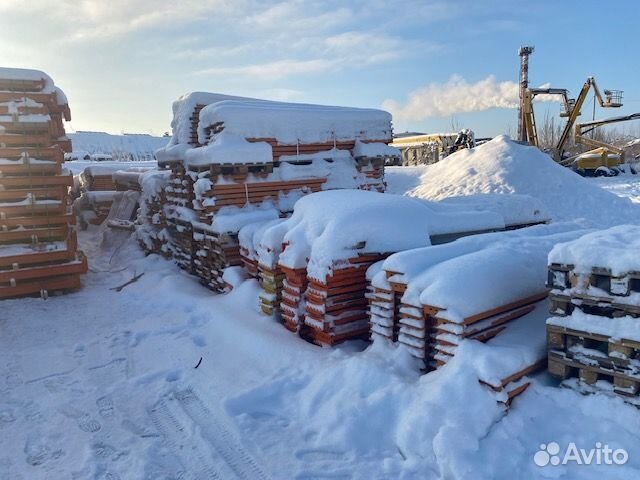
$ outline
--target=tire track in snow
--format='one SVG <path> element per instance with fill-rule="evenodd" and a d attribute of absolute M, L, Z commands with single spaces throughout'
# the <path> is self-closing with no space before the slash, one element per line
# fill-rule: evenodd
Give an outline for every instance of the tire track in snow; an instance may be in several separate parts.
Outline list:
<path fill-rule="evenodd" d="M 237 438 L 233 435 L 220 419 L 224 413 L 220 412 L 213 412 L 207 408 L 197 394 L 191 388 L 184 390 L 176 391 L 174 395 L 186 413 L 200 430 L 201 435 L 208 441 L 210 446 L 220 455 L 240 480 L 265 480 L 269 478 L 246 449 L 239 443 Z"/>
<path fill-rule="evenodd" d="M 223 478 L 219 473 L 214 464 L 207 446 L 195 436 L 188 434 L 187 426 L 182 424 L 171 410 L 165 397 L 147 410 L 154 425 L 163 437 L 166 445 L 170 448 L 192 480 L 219 480 Z"/>

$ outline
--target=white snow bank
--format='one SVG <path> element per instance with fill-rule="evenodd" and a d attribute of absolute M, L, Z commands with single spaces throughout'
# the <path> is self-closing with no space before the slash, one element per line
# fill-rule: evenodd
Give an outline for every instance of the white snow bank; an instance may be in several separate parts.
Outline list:
<path fill-rule="evenodd" d="M 311 368 L 290 367 L 276 377 L 227 402 L 228 409 L 240 419 L 247 432 L 267 432 L 267 437 L 285 444 L 283 451 L 289 451 L 313 431 L 313 446 L 331 446 L 331 452 L 348 452 L 352 461 L 340 463 L 340 471 L 348 478 L 421 478 L 432 479 L 513 478 L 508 474 L 497 476 L 484 469 L 499 468 L 499 459 L 487 466 L 487 458 L 479 455 L 478 450 L 482 440 L 504 416 L 504 408 L 497 400 L 502 397 L 478 381 L 493 381 L 494 374 L 484 377 L 485 370 L 495 367 L 508 371 L 508 367 L 499 365 L 502 357 L 508 365 L 512 353 L 518 360 L 525 357 L 515 348 L 493 347 L 469 340 L 458 349 L 457 354 L 444 368 L 420 377 L 412 359 L 400 348 L 376 343 L 361 354 L 333 352 L 322 362 Z M 540 445 L 527 446 L 533 453 Z"/>
<path fill-rule="evenodd" d="M 556 245 L 549 255 L 549 263 L 556 263 L 574 265 L 574 270 L 579 273 L 590 273 L 593 267 L 610 269 L 613 276 L 620 276 L 630 272 L 640 272 L 640 226 L 632 225 L 620 225 L 606 230 L 593 232 L 573 241 Z"/>
<path fill-rule="evenodd" d="M 640 209 L 629 201 L 603 190 L 589 180 L 558 164 L 537 148 L 518 144 L 512 141 L 506 136 L 499 136 L 476 148 L 462 150 L 425 169 L 418 186 L 406 193 L 411 196 L 435 200 L 451 197 L 482 193 L 505 194 L 526 194 L 538 199 L 555 220 L 571 220 L 583 217 L 597 226 L 618 224 L 622 222 L 640 223 Z"/>
<path fill-rule="evenodd" d="M 291 103 L 277 102 L 225 100 L 211 104 L 201 110 L 198 131 L 199 142 L 203 144 L 208 141 L 207 128 L 214 125 L 223 125 L 225 131 L 234 133 L 247 138 L 275 138 L 280 143 L 294 144 L 301 143 L 320 143 L 353 139 L 358 138 L 364 140 L 391 140 L 391 114 L 381 110 Z"/>
<path fill-rule="evenodd" d="M 244 137 L 227 131 L 223 131 L 215 137 L 215 140 L 207 146 L 190 149 L 184 155 L 185 165 L 201 166 L 212 164 L 225 164 L 229 163 L 233 164 L 254 163 L 272 163 L 273 159 L 273 155 L 271 145 L 265 142 L 247 142 Z"/>

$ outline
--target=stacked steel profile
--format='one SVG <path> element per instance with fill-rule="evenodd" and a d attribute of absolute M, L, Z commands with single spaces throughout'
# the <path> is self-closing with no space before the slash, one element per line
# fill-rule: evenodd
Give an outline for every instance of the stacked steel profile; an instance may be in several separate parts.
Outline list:
<path fill-rule="evenodd" d="M 555 236 L 521 239 L 517 236 L 494 234 L 485 238 L 460 240 L 452 244 L 405 251 L 375 265 L 369 271 L 368 297 L 372 339 L 376 341 L 398 342 L 413 356 L 422 361 L 425 372 L 437 369 L 450 361 L 465 340 L 473 339 L 491 345 L 497 341 L 496 357 L 503 355 L 504 367 L 499 375 L 483 382 L 498 392 L 505 392 L 504 401 L 508 402 L 526 388 L 525 376 L 544 367 L 546 359 L 538 344 L 544 345 L 544 322 L 546 315 L 542 301 L 548 296 L 537 264 L 542 263 L 555 242 L 575 238 L 579 233 L 568 232 L 561 237 Z"/>
<path fill-rule="evenodd" d="M 169 180 L 169 171 L 148 170 L 142 173 L 138 181 L 141 194 L 137 220 L 136 235 L 139 245 L 147 254 L 156 253 L 167 258 L 172 258 L 172 252 L 169 243 L 170 238 L 167 229 L 168 224 L 165 213 L 166 197 L 165 191 Z"/>
<path fill-rule="evenodd" d="M 70 214 L 69 189 L 73 183 L 73 176 L 62 169 L 63 153 L 71 150 L 70 142 L 65 136 L 63 120 L 70 121 L 70 110 L 63 93 L 53 85 L 52 81 L 45 73 L 29 70 L 0 68 L 0 299 L 34 295 L 46 297 L 49 293 L 67 291 L 81 287 L 80 275 L 87 271 L 87 261 L 82 252 L 78 251 L 74 216 Z"/>
<path fill-rule="evenodd" d="M 270 151 L 269 158 L 254 158 L 250 153 L 243 155 L 241 150 L 227 149 L 224 153 L 235 158 L 231 161 L 218 158 L 208 149 L 216 147 L 217 137 L 227 134 L 224 123 L 205 124 L 201 112 L 228 97 L 215 94 L 192 94 L 174 103 L 174 134 L 170 144 L 158 153 L 159 166 L 172 170 L 165 192 L 166 200 L 164 212 L 170 236 L 174 259 L 180 267 L 198 276 L 204 285 L 218 292 L 227 291 L 229 287 L 222 277 L 224 269 L 229 266 L 248 265 L 250 274 L 258 275 L 264 290 L 263 310 L 267 313 L 280 303 L 284 274 L 265 265 L 258 265 L 257 258 L 242 255 L 238 238 L 239 229 L 250 223 L 289 215 L 297 198 L 326 188 L 327 174 L 310 173 L 311 156 L 325 154 L 327 171 L 343 162 L 349 162 L 353 178 L 358 177 L 358 188 L 384 190 L 384 158 L 374 158 L 361 155 L 356 158 L 350 155 L 356 144 L 356 138 L 323 142 L 285 141 L 274 137 L 266 138 L 240 134 L 242 144 L 266 146 Z M 377 140 L 386 144 L 391 141 L 390 122 L 388 136 Z M 172 155 L 172 148 L 183 149 L 178 155 Z M 266 121 L 263 130 L 268 131 L 271 125 Z M 349 160 L 341 157 L 346 149 Z M 198 161 L 189 160 L 198 155 Z M 278 102 L 264 102 L 270 105 Z"/>
<path fill-rule="evenodd" d="M 622 396 L 631 403 L 640 404 L 640 263 L 637 259 L 637 250 L 640 237 L 640 227 L 622 226 L 603 232 L 597 232 L 599 242 L 590 241 L 588 235 L 550 254 L 548 269 L 548 285 L 552 290 L 550 296 L 550 312 L 555 316 L 547 320 L 548 362 L 549 373 L 563 380 L 565 384 L 584 392 L 609 391 Z M 579 255 L 571 255 L 573 249 L 577 252 L 591 251 L 590 260 L 585 263 Z"/>
<path fill-rule="evenodd" d="M 84 229 L 88 224 L 97 225 L 101 225 L 107 218 L 114 201 L 114 197 L 116 193 L 116 185 L 113 178 L 113 175 L 118 167 L 90 166 L 84 169 L 78 178 L 80 179 L 79 190 L 76 194 L 80 196 L 74 203 L 74 210 L 80 219 L 80 226 Z"/>

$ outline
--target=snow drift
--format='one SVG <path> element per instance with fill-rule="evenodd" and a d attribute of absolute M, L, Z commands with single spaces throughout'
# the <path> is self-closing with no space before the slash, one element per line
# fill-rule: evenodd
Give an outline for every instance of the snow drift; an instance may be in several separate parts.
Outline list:
<path fill-rule="evenodd" d="M 507 194 L 525 194 L 539 199 L 549 212 L 554 220 L 569 220 L 583 218 L 598 226 L 610 226 L 621 222 L 638 223 L 640 219 L 640 210 L 629 201 L 603 190 L 589 180 L 558 164 L 536 147 L 524 146 L 514 142 L 506 136 L 499 136 L 478 148 L 462 150 L 427 168 L 420 178 L 420 184 L 406 193 L 411 196 L 435 200 L 456 196 L 462 196 L 480 193 Z M 611 216 L 611 210 L 617 211 L 616 219 Z"/>

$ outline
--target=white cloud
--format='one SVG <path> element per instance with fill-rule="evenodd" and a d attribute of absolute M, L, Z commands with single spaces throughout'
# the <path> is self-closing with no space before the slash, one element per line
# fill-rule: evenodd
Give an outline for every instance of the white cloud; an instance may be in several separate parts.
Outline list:
<path fill-rule="evenodd" d="M 240 14 L 247 0 L 107 0 L 57 0 L 53 9 L 50 0 L 31 0 L 27 7 L 23 1 L 3 0 L 0 6 L 4 18 L 29 19 L 37 18 L 49 28 L 55 29 L 64 34 L 57 37 L 66 41 L 84 41 L 92 39 L 110 39 L 117 38 L 129 33 L 149 28 L 177 25 L 198 19 L 215 12 L 219 15 Z"/>
<path fill-rule="evenodd" d="M 264 63 L 239 66 L 228 66 L 215 67 L 197 71 L 196 74 L 209 75 L 248 76 L 274 80 L 282 78 L 292 75 L 315 73 L 329 70 L 336 65 L 334 61 L 323 59 L 315 59 L 311 60 L 282 60 Z"/>
<path fill-rule="evenodd" d="M 443 117 L 455 114 L 482 111 L 497 108 L 503 108 L 512 109 L 517 108 L 519 100 L 519 91 L 517 82 L 508 81 L 498 82 L 495 76 L 491 75 L 475 83 L 468 83 L 461 75 L 454 75 L 445 83 L 433 83 L 410 93 L 407 101 L 404 105 L 390 99 L 383 102 L 383 108 L 388 109 L 398 120 L 417 121 L 432 117 Z M 550 96 L 542 96 L 536 100 L 547 101 L 557 101 L 558 98 Z"/>

